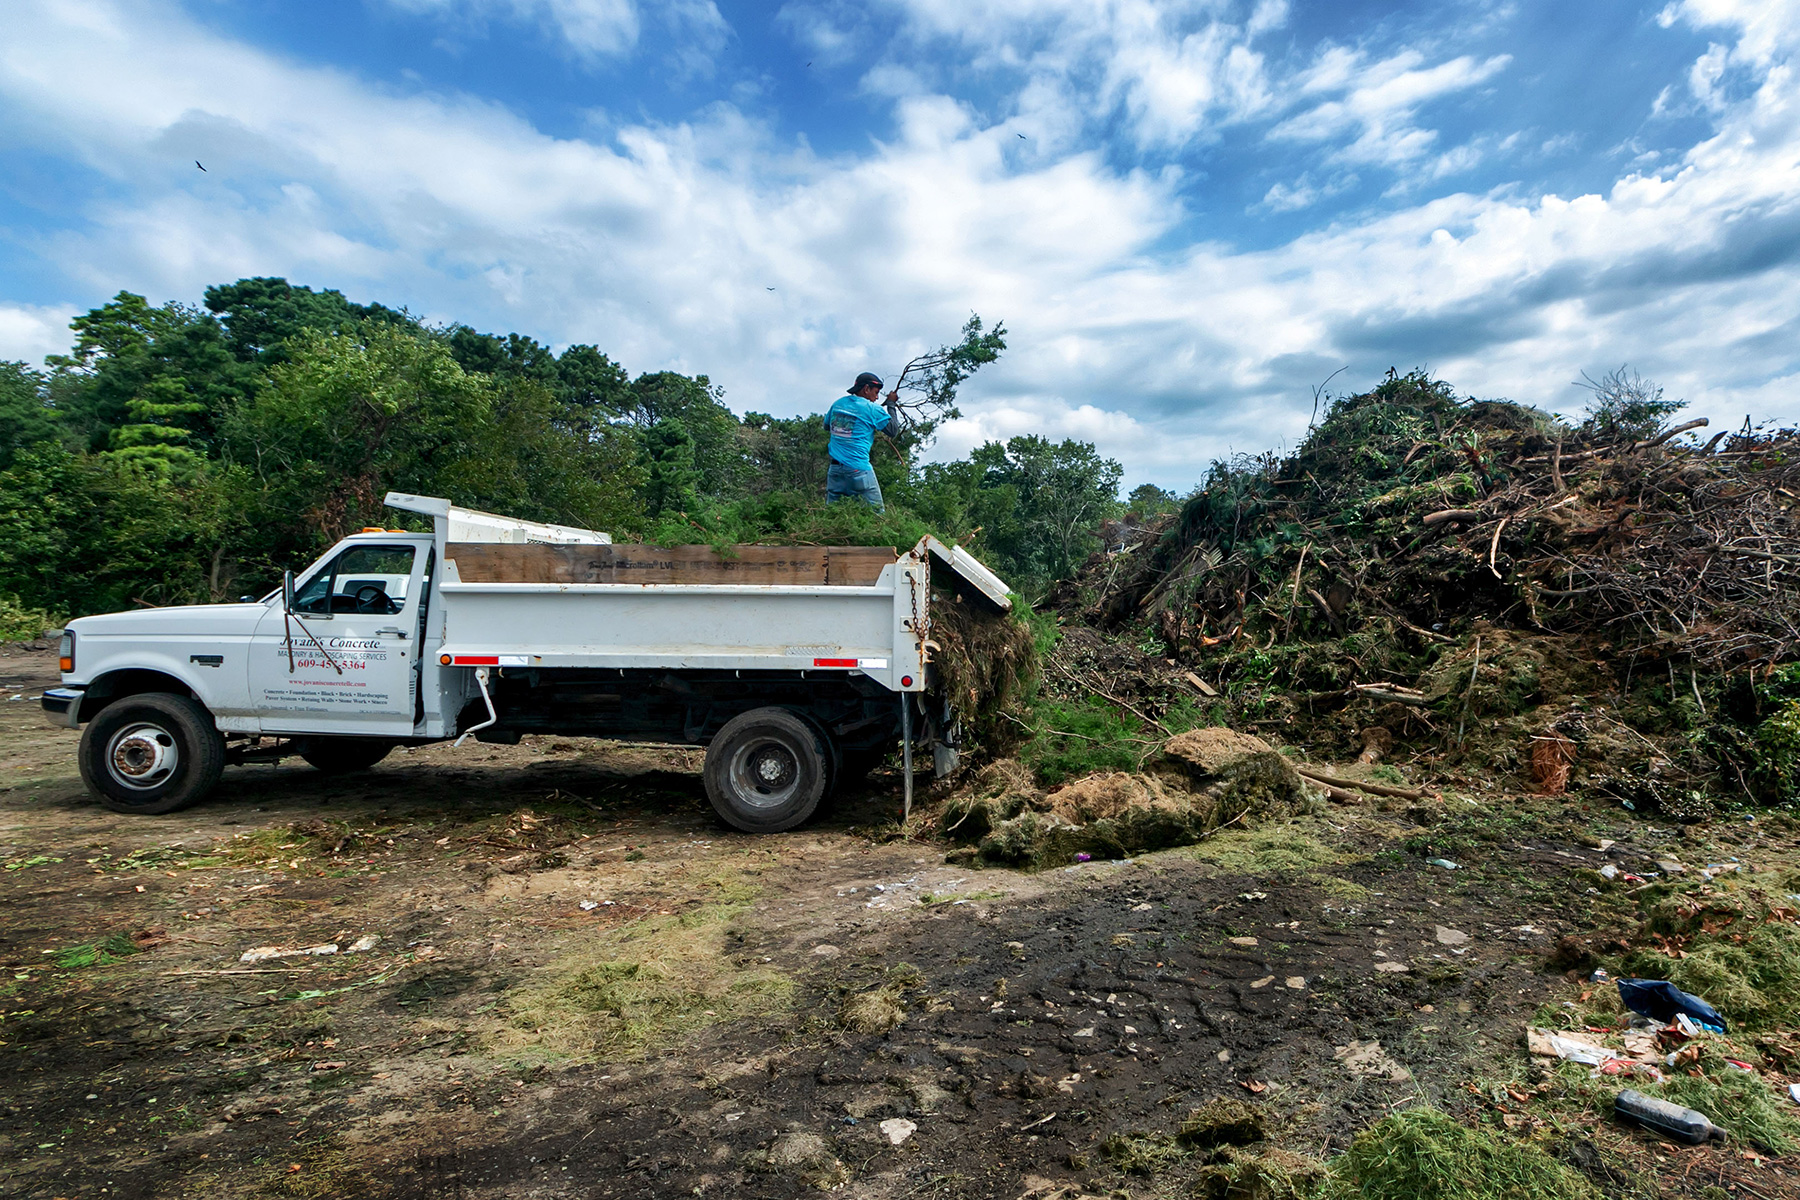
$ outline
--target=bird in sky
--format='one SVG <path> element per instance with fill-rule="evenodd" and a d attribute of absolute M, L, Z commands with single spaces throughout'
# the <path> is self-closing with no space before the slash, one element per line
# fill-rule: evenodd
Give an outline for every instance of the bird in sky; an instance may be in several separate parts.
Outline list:
<path fill-rule="evenodd" d="M 773 287 L 766 287 L 766 290 L 773 292 L 777 289 Z"/>
<path fill-rule="evenodd" d="M 206 172 L 206 168 L 197 160 L 195 160 L 195 166 L 204 172 Z"/>
<path fill-rule="evenodd" d="M 1022 133 L 1018 133 L 1017 136 L 1022 139 L 1026 139 L 1026 135 Z"/>

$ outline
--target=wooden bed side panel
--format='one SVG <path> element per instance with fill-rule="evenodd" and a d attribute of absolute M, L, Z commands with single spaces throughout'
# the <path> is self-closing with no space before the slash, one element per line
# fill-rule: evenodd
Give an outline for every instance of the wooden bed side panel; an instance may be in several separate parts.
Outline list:
<path fill-rule="evenodd" d="M 449 543 L 445 555 L 456 562 L 460 579 L 466 583 L 633 584 L 725 584 L 817 586 L 868 586 L 875 583 L 882 568 L 898 558 L 893 549 L 740 545 L 724 556 L 708 545 L 662 547 L 636 544 L 580 545 Z"/>

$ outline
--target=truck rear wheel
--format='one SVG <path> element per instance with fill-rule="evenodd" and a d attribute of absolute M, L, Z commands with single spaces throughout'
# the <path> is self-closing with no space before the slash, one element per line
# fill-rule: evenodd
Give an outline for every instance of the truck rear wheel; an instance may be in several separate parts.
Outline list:
<path fill-rule="evenodd" d="M 813 815 L 826 791 L 829 775 L 829 748 L 813 725 L 795 712 L 771 706 L 741 714 L 729 721 L 709 745 L 703 775 L 708 796 L 721 818 L 735 829 L 751 833 L 777 833 L 796 827 Z"/>
<path fill-rule="evenodd" d="M 343 774 L 367 769 L 384 759 L 394 748 L 394 741 L 382 738 L 313 736 L 302 739 L 299 748 L 300 757 L 316 769 L 327 774 Z"/>
<path fill-rule="evenodd" d="M 185 696 L 160 692 L 132 695 L 107 706 L 83 731 L 77 760 L 83 780 L 107 808 L 120 813 L 161 814 L 183 809 L 203 798 L 219 781 L 224 767 L 225 741 L 205 707 Z"/>

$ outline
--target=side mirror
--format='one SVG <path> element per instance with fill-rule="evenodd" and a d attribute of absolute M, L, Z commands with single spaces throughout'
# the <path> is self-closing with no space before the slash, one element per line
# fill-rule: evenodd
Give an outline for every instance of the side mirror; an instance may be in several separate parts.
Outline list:
<path fill-rule="evenodd" d="M 294 578 L 292 570 L 284 572 L 283 591 L 283 604 L 284 612 L 293 612 L 295 600 L 294 589 Z"/>

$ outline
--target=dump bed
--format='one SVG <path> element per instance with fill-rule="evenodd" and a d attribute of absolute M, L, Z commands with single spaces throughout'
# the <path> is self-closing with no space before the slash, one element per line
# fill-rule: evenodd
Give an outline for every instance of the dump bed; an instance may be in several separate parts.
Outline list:
<path fill-rule="evenodd" d="M 618 545 L 575 539 L 561 526 L 555 539 L 463 540 L 451 513 L 425 508 L 426 499 L 389 494 L 388 504 L 437 516 L 443 568 L 444 638 L 437 660 L 444 665 L 520 668 L 721 669 L 748 671 L 859 672 L 895 691 L 924 690 L 933 562 L 959 591 L 999 610 L 1009 607 L 1005 585 L 965 552 L 927 538 L 904 554 L 892 548 L 791 546 L 676 546 Z"/>

